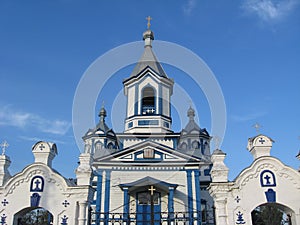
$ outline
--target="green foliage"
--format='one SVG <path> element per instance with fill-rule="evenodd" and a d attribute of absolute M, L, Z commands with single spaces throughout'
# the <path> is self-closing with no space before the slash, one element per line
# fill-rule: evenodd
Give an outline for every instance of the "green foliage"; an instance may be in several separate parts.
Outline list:
<path fill-rule="evenodd" d="M 47 210 L 41 209 L 35 209 L 31 211 L 30 211 L 23 216 L 19 221 L 19 224 L 22 225 L 49 225 L 48 219 L 49 217 L 49 213 Z"/>
<path fill-rule="evenodd" d="M 280 225 L 282 221 L 283 216 L 283 212 L 275 205 L 277 204 L 267 204 L 263 206 L 261 206 L 252 211 L 251 215 L 252 217 L 252 224 L 255 225 Z"/>

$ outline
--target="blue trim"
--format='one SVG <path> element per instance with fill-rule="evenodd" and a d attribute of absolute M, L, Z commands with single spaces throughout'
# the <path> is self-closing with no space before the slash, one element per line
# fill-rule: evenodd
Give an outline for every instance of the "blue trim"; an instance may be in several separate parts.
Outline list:
<path fill-rule="evenodd" d="M 96 225 L 99 225 L 100 223 L 100 216 L 101 208 L 102 192 L 102 179 L 103 181 L 102 171 L 96 171 L 98 172 L 97 177 L 97 184 L 96 201 Z"/>
<path fill-rule="evenodd" d="M 44 186 L 44 178 L 41 176 L 34 176 L 31 181 L 30 190 L 30 192 L 43 192 Z M 38 181 L 41 180 L 41 182 Z M 34 182 L 35 181 L 37 182 Z M 40 184 L 42 185 L 39 185 Z"/>
<path fill-rule="evenodd" d="M 129 223 L 128 219 L 129 219 L 128 215 L 129 217 L 129 201 L 128 188 L 123 188 L 124 194 L 124 207 L 123 211 L 124 215 L 124 219 L 126 222 L 127 225 Z"/>
<path fill-rule="evenodd" d="M 138 115 L 138 94 L 139 94 L 138 90 L 138 86 L 136 83 L 135 88 L 135 93 L 134 108 L 134 116 Z M 128 108 L 128 105 L 127 106 Z"/>
<path fill-rule="evenodd" d="M 269 170 L 265 170 L 261 172 L 260 177 L 260 182 L 262 187 L 275 187 L 276 185 L 276 180 L 275 176 L 273 172 Z M 267 181 L 265 182 L 264 183 L 264 178 Z M 271 176 L 271 177 L 267 175 L 270 174 Z M 268 174 L 265 176 L 263 175 Z M 270 181 L 271 178 L 271 183 Z"/>
<path fill-rule="evenodd" d="M 194 171 L 195 175 L 195 184 L 196 200 L 197 217 L 197 225 L 201 225 L 202 218 L 200 217 L 202 217 L 201 210 L 201 196 L 200 181 L 199 177 L 200 173 L 199 170 L 196 170 Z"/>
<path fill-rule="evenodd" d="M 178 143 L 177 144 L 178 139 L 177 138 L 173 138 L 173 148 L 176 149 L 177 149 Z"/>
<path fill-rule="evenodd" d="M 268 203 L 272 203 L 276 202 L 276 192 L 272 189 L 271 188 L 269 189 L 265 192 L 266 198 Z"/>
<path fill-rule="evenodd" d="M 162 100 L 163 102 L 162 95 L 162 87 L 163 86 L 159 85 L 158 94 L 158 98 L 159 102 L 158 103 L 158 114 L 162 114 L 163 112 L 163 104 Z"/>
<path fill-rule="evenodd" d="M 159 125 L 159 121 L 157 120 L 138 120 L 138 126 L 142 126 L 155 125 Z"/>
<path fill-rule="evenodd" d="M 193 201 L 192 184 L 192 170 L 186 170 L 187 176 L 187 180 L 188 196 L 188 206 L 189 218 L 189 222 L 190 220 L 192 225 L 193 223 Z"/>
<path fill-rule="evenodd" d="M 109 170 L 105 170 L 105 196 L 104 207 L 105 219 L 104 224 L 107 225 L 108 223 L 108 219 L 109 219 L 108 217 L 110 201 L 110 185 L 111 171 Z"/>
<path fill-rule="evenodd" d="M 31 207 L 39 207 L 40 200 L 41 196 L 37 193 L 33 193 L 31 197 L 30 196 Z"/>
<path fill-rule="evenodd" d="M 157 162 L 158 161 L 162 161 L 163 159 L 163 153 L 156 151 L 153 149 L 154 152 L 153 153 L 154 157 L 155 157 L 155 154 L 160 156 L 160 158 L 138 158 L 137 156 L 139 155 L 143 155 L 144 154 L 144 150 L 139 151 L 135 153 L 134 154 L 134 160 L 141 161 L 141 160 L 144 161 L 153 161 Z"/>
<path fill-rule="evenodd" d="M 94 139 L 92 139 L 91 153 L 95 153 Z"/>
<path fill-rule="evenodd" d="M 168 206 L 169 220 L 170 220 L 169 222 L 173 220 L 174 218 L 174 187 L 169 187 L 168 202 Z"/>

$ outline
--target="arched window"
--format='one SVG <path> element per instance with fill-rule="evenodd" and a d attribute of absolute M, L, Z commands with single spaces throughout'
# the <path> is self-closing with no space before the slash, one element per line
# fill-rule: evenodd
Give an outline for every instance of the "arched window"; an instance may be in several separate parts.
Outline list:
<path fill-rule="evenodd" d="M 142 114 L 155 114 L 155 92 L 153 88 L 149 87 L 145 87 L 142 92 Z"/>

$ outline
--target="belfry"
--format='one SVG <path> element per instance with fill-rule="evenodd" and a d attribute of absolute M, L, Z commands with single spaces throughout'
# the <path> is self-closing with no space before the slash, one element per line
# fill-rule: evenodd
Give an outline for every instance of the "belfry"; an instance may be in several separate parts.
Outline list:
<path fill-rule="evenodd" d="M 201 129 L 194 120 L 195 110 L 191 107 L 186 111 L 190 121 L 180 133 L 172 131 L 171 99 L 174 83 L 173 79 L 169 78 L 154 53 L 152 47 L 152 43 L 154 39 L 154 33 L 150 30 L 149 19 L 148 21 L 148 29 L 143 33 L 144 51 L 131 73 L 123 82 L 125 95 L 127 100 L 126 115 L 123 133 L 116 133 L 105 124 L 104 118 L 106 114 L 105 109 L 101 108 L 99 115 L 100 119 L 96 127 L 89 130 L 84 137 L 86 153 L 90 154 L 94 171 L 93 187 L 97 190 L 94 196 L 94 200 L 91 206 L 92 220 L 97 224 L 109 224 L 111 215 L 121 215 L 122 219 L 130 223 L 141 224 L 159 224 L 163 221 L 169 223 L 181 220 L 186 222 L 201 224 L 203 220 L 208 223 L 213 223 L 212 199 L 209 195 L 207 188 L 210 182 L 210 176 L 209 172 L 212 165 L 210 158 L 210 137 L 206 129 Z"/>

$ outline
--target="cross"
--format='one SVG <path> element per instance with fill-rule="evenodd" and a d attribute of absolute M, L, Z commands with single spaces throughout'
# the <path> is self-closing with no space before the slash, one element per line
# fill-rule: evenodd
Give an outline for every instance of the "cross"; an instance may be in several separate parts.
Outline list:
<path fill-rule="evenodd" d="M 151 185 L 152 186 L 148 189 L 150 192 L 151 196 L 153 196 L 154 192 L 156 189 Z"/>
<path fill-rule="evenodd" d="M 256 131 L 259 135 L 260 129 L 262 126 L 258 123 L 254 124 L 253 126 L 256 130 Z"/>
<path fill-rule="evenodd" d="M 4 213 L 1 217 L 1 219 L 0 223 L 3 225 L 7 224 L 6 223 L 6 217 L 7 217 Z"/>
<path fill-rule="evenodd" d="M 218 136 L 213 136 L 213 139 L 215 146 L 216 149 L 219 149 L 221 140 L 222 139 Z"/>
<path fill-rule="evenodd" d="M 34 182 L 36 185 L 35 190 L 39 190 L 40 188 L 39 189 L 39 184 L 42 183 L 38 180 L 40 179 L 36 179 L 36 181 Z"/>
<path fill-rule="evenodd" d="M 67 222 L 68 218 L 65 214 L 64 217 L 60 218 L 62 219 L 62 221 L 61 225 L 67 225 Z"/>
<path fill-rule="evenodd" d="M 267 183 L 265 184 L 271 184 L 270 181 L 270 179 L 271 177 L 267 175 L 263 178 L 267 180 L 266 181 Z"/>
<path fill-rule="evenodd" d="M 260 138 L 259 142 L 262 144 L 264 144 L 265 140 L 262 138 Z"/>
<path fill-rule="evenodd" d="M 233 200 L 237 200 L 236 201 L 238 204 L 240 200 L 241 200 L 239 196 L 235 196 L 237 197 Z"/>
<path fill-rule="evenodd" d="M 5 155 L 6 148 L 10 145 L 8 143 L 5 139 L 1 144 L 0 146 L 2 147 L 2 155 Z"/>
<path fill-rule="evenodd" d="M 45 148 L 45 147 L 42 143 L 39 147 L 41 151 Z"/>
<path fill-rule="evenodd" d="M 151 24 L 150 21 L 153 19 L 149 16 L 147 17 L 146 18 L 147 22 L 148 20 L 147 27 L 149 31 Z"/>
<path fill-rule="evenodd" d="M 1 202 L 3 205 L 4 206 L 6 206 L 9 202 L 5 199 Z"/>
<path fill-rule="evenodd" d="M 61 204 L 65 205 L 63 206 L 66 207 L 71 204 L 66 200 Z"/>

